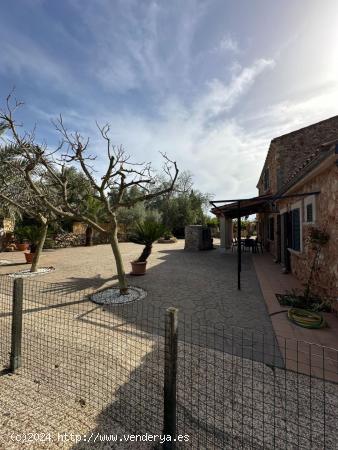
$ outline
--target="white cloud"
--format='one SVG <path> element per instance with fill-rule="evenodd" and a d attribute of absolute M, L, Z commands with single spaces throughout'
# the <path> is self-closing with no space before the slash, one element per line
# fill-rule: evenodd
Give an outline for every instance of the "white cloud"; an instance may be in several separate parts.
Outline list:
<path fill-rule="evenodd" d="M 150 89 L 157 95 L 162 95 L 167 91 L 176 89 L 182 83 L 188 84 L 190 80 L 191 61 L 194 57 L 192 50 L 192 45 L 198 24 L 207 6 L 197 0 L 187 0 L 179 5 L 179 15 L 175 9 L 175 5 L 153 1 L 149 2 L 123 1 L 117 11 L 111 7 L 111 1 L 103 0 L 95 3 L 74 2 L 79 15 L 90 31 L 94 50 L 92 48 L 91 61 L 92 72 L 103 86 L 120 94 L 134 88 Z M 169 29 L 169 35 L 164 39 L 163 28 L 168 27 L 169 21 L 173 27 Z"/>
<path fill-rule="evenodd" d="M 8 72 L 13 74 L 15 78 L 28 73 L 50 81 L 57 82 L 60 86 L 65 87 L 67 84 L 67 78 L 69 82 L 69 76 L 65 68 L 58 64 L 31 41 L 27 39 L 24 43 L 21 39 L 16 39 L 12 42 L 8 40 L 2 42 L 1 47 L 1 57 L 0 72 L 4 73 Z"/>
<path fill-rule="evenodd" d="M 230 35 L 225 35 L 221 40 L 218 47 L 218 50 L 223 51 L 227 51 L 235 53 L 238 53 L 239 51 L 239 45 L 237 41 Z"/>
<path fill-rule="evenodd" d="M 241 96 L 251 87 L 255 80 L 265 69 L 274 67 L 274 61 L 266 59 L 259 59 L 251 66 L 243 68 L 240 72 L 233 76 L 233 77 L 228 85 L 226 85 L 217 79 L 215 79 L 208 84 L 208 92 L 197 102 L 196 111 L 198 115 L 207 115 L 209 118 L 231 109 Z"/>
<path fill-rule="evenodd" d="M 190 106 L 185 105 L 179 98 L 173 95 L 159 105 L 160 116 L 150 119 L 136 115 L 131 111 L 112 115 L 110 111 L 97 111 L 97 116 L 109 120 L 112 125 L 112 134 L 114 142 L 123 144 L 136 160 L 153 161 L 158 168 L 160 161 L 159 151 L 165 152 L 177 160 L 181 170 L 188 169 L 194 174 L 197 188 L 205 192 L 213 193 L 218 197 L 239 197 L 256 195 L 256 185 L 269 145 L 270 140 L 277 136 L 325 118 L 335 114 L 338 101 L 338 88 L 332 85 L 322 86 L 316 96 L 300 96 L 298 100 L 280 102 L 270 106 L 261 113 L 256 113 L 252 118 L 239 115 L 231 118 L 229 112 L 242 101 L 244 96 L 253 85 L 258 76 L 275 65 L 272 60 L 260 59 L 244 69 L 226 85 L 218 80 L 208 85 L 205 93 L 201 94 Z M 81 123 L 84 130 L 90 130 L 95 118 L 86 124 L 82 118 Z M 98 138 L 94 143 L 100 148 L 100 142 Z"/>
<path fill-rule="evenodd" d="M 338 85 L 334 82 L 327 82 L 317 87 L 293 97 L 292 99 L 284 100 L 267 107 L 263 110 L 241 118 L 244 126 L 248 129 L 258 128 L 258 123 L 262 134 L 270 134 L 271 138 L 287 133 L 338 114 Z"/>
<path fill-rule="evenodd" d="M 251 66 L 244 69 L 226 85 L 218 80 L 208 85 L 206 92 L 201 94 L 189 107 L 176 96 L 167 97 L 158 107 L 159 115 L 151 119 L 137 115 L 130 111 L 124 111 L 115 114 L 106 109 L 90 107 L 94 111 L 95 117 L 69 117 L 74 127 L 78 126 L 84 135 L 93 133 L 92 147 L 99 156 L 98 161 L 103 166 L 104 157 L 99 150 L 102 145 L 93 126 L 96 119 L 110 122 L 112 126 L 112 138 L 115 143 L 122 143 L 128 152 L 132 154 L 134 160 L 154 162 L 155 166 L 159 167 L 161 158 L 158 151 L 164 152 L 176 159 L 181 170 L 190 170 L 195 176 L 197 189 L 222 196 L 254 195 L 256 183 L 263 155 L 266 150 L 264 137 L 256 136 L 256 132 L 248 133 L 237 120 L 226 117 L 210 123 L 211 120 L 231 110 L 254 83 L 256 78 L 265 70 L 273 66 L 273 61 L 262 59 L 257 61 Z"/>

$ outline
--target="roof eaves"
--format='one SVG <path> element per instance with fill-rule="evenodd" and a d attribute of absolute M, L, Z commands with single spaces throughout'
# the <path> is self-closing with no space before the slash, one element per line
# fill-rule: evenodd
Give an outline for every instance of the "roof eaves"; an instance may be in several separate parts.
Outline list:
<path fill-rule="evenodd" d="M 289 189 L 315 168 L 323 161 L 332 154 L 332 150 L 335 149 L 335 152 L 338 146 L 338 140 L 337 140 L 321 144 L 319 148 L 317 148 L 315 152 L 311 154 L 309 158 L 291 174 L 277 194 L 278 195 L 282 194 Z"/>

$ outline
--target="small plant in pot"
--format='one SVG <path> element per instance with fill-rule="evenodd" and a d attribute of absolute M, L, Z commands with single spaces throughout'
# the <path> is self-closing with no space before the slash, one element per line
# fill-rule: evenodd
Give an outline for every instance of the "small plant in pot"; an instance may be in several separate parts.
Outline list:
<path fill-rule="evenodd" d="M 15 237 L 18 242 L 17 242 L 16 246 L 17 250 L 21 251 L 25 251 L 29 249 L 28 236 L 28 232 L 27 227 L 23 226 L 19 226 L 15 228 Z"/>
<path fill-rule="evenodd" d="M 29 252 L 25 252 L 26 263 L 32 263 L 37 247 L 40 237 L 40 232 L 38 227 L 36 226 L 29 226 L 31 227 L 27 227 L 27 232 L 26 230 L 28 241 L 29 239 Z"/>
<path fill-rule="evenodd" d="M 131 241 L 138 244 L 144 245 L 144 248 L 140 256 L 137 260 L 131 262 L 132 268 L 131 275 L 144 275 L 146 271 L 146 266 L 147 260 L 150 255 L 152 251 L 152 246 L 154 242 L 162 236 L 165 231 L 164 225 L 154 221 L 147 220 L 142 223 L 137 224 L 136 228 L 132 237 Z"/>

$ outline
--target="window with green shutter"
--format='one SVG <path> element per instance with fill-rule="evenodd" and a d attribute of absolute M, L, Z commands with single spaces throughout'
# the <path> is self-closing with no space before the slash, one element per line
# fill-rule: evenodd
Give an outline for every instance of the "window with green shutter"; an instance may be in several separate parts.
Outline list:
<path fill-rule="evenodd" d="M 301 238 L 300 233 L 301 235 L 300 224 L 300 210 L 301 209 L 297 208 L 291 211 L 292 229 L 292 248 L 293 250 L 300 251 L 301 245 Z"/>

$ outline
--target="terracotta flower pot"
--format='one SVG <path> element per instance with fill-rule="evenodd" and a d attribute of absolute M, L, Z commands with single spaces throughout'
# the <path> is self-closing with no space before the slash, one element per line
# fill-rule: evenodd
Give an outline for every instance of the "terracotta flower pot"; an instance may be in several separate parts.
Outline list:
<path fill-rule="evenodd" d="M 25 252 L 24 255 L 25 253 L 26 262 L 27 264 L 31 264 L 33 261 L 33 260 L 35 253 Z"/>
<path fill-rule="evenodd" d="M 17 245 L 17 250 L 20 251 L 24 251 L 28 250 L 29 246 L 29 244 L 27 243 L 20 243 L 18 244 Z"/>
<path fill-rule="evenodd" d="M 143 262 L 131 261 L 132 270 L 131 275 L 133 275 L 137 276 L 144 275 L 146 272 L 146 266 L 147 262 Z"/>

